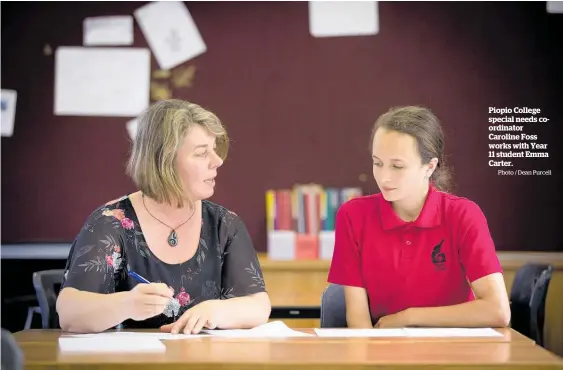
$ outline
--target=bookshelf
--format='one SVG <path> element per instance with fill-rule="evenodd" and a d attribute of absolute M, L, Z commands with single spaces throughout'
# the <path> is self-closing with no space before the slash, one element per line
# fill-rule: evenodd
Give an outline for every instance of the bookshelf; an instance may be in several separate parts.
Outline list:
<path fill-rule="evenodd" d="M 269 260 L 276 261 L 322 260 L 327 261 L 331 260 L 334 247 L 334 234 L 336 214 L 342 204 L 354 198 L 362 196 L 362 189 L 355 187 L 340 188 L 328 187 L 317 184 L 296 184 L 290 189 L 269 189 L 265 195 L 267 237 L 267 255 Z"/>

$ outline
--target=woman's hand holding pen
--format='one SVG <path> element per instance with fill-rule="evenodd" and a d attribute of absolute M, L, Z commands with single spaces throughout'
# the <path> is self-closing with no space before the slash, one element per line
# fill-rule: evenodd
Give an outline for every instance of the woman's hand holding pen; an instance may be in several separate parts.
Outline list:
<path fill-rule="evenodd" d="M 128 292 L 128 300 L 127 305 L 130 311 L 129 317 L 136 321 L 140 321 L 145 320 L 163 313 L 170 300 L 173 296 L 173 292 L 166 284 L 160 283 L 145 283 L 143 284 L 137 284 L 133 289 Z"/>

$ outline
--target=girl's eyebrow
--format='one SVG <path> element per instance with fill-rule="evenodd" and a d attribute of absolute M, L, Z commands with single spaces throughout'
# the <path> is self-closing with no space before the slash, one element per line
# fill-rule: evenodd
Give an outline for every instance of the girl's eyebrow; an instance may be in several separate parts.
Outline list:
<path fill-rule="evenodd" d="M 404 162 L 404 160 L 399 158 L 392 158 L 391 161 L 398 162 Z M 373 159 L 377 159 L 380 160 L 377 156 L 373 155 L 372 156 Z"/>

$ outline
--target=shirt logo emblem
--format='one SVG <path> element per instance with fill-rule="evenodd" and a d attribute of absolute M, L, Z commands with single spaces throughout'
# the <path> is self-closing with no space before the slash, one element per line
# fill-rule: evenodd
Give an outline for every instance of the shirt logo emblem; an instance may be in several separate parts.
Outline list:
<path fill-rule="evenodd" d="M 445 253 L 441 252 L 441 248 L 443 244 L 444 240 L 445 239 L 442 239 L 439 244 L 434 247 L 432 252 L 431 254 L 431 258 L 432 262 L 437 270 L 445 270 L 445 266 L 446 258 Z"/>

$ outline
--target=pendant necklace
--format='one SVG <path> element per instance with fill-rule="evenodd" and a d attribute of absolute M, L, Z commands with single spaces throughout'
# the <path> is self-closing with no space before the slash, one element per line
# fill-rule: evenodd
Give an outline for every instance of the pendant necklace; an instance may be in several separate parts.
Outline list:
<path fill-rule="evenodd" d="M 176 247 L 178 244 L 178 237 L 176 231 L 178 229 L 186 223 L 192 218 L 195 213 L 195 206 L 194 204 L 192 215 L 184 222 L 175 228 L 173 228 L 168 225 L 160 220 L 151 213 L 146 206 L 144 193 L 142 193 L 143 204 L 147 212 L 155 219 L 164 225 L 171 229 L 171 231 L 169 235 L 167 240 L 168 244 L 172 247 Z"/>

